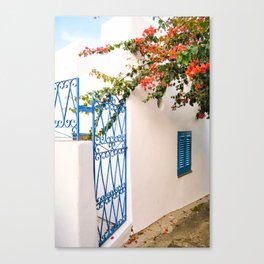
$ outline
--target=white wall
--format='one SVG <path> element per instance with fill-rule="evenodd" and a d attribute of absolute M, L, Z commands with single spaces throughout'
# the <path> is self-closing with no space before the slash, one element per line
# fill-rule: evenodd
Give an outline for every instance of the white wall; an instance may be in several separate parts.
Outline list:
<path fill-rule="evenodd" d="M 145 104 L 141 101 L 145 98 L 145 93 L 139 86 L 131 95 L 127 102 L 128 137 L 128 193 L 129 197 L 128 201 L 129 215 L 135 231 L 141 230 L 165 214 L 192 202 L 209 193 L 209 120 L 196 120 L 195 115 L 196 111 L 195 107 L 187 107 L 173 111 L 170 109 L 173 102 L 170 96 L 175 90 L 170 86 L 164 100 L 163 106 L 159 109 L 156 104 L 156 101 L 152 101 Z M 140 37 L 144 29 L 150 25 L 149 21 L 141 17 L 127 18 L 117 17 L 105 23 L 102 27 L 102 38 L 104 43 L 110 43 L 129 38 Z M 177 176 L 177 130 L 192 130 L 192 173 L 179 178 Z M 114 54 L 107 55 L 110 61 L 102 66 L 107 74 L 113 74 L 123 70 L 127 57 L 131 58 L 132 56 L 125 52 L 118 51 Z M 114 65 L 114 67 L 109 67 L 109 65 Z"/>
<path fill-rule="evenodd" d="M 93 159 L 92 152 L 92 142 L 60 141 L 56 141 L 55 144 L 55 247 L 98 247 L 97 219 L 96 214 L 92 163 Z"/>
<path fill-rule="evenodd" d="M 133 223 L 135 231 L 140 230 L 167 213 L 188 204 L 209 193 L 209 124 L 208 120 L 196 120 L 193 109 L 181 109 L 172 112 L 167 95 L 164 110 L 159 110 L 154 101 L 150 102 L 146 106 L 142 101 L 142 95 L 141 91 L 136 91 L 128 101 L 128 142 L 129 150 L 128 154 L 129 170 L 129 177 L 131 178 Z M 192 173 L 186 175 L 180 178 L 177 177 L 177 130 L 192 130 Z M 166 112 L 170 110 L 170 115 Z"/>
<path fill-rule="evenodd" d="M 127 183 L 128 191 L 128 221 L 132 222 L 135 231 L 141 230 L 165 214 L 179 208 L 196 200 L 209 193 L 209 120 L 196 120 L 195 115 L 196 111 L 195 107 L 187 107 L 173 111 L 171 109 L 172 102 L 170 96 L 174 91 L 172 87 L 169 87 L 165 97 L 163 107 L 158 108 L 155 101 L 151 101 L 146 104 L 142 102 L 145 93 L 139 86 L 131 95 L 127 102 L 127 129 L 128 151 L 127 155 L 128 175 Z M 144 29 L 150 25 L 150 21 L 142 17 L 135 17 L 131 18 L 121 17 L 117 17 L 102 24 L 102 43 L 112 43 L 124 39 L 135 37 L 140 37 Z M 180 178 L 177 177 L 177 130 L 192 130 L 192 173 L 186 175 Z M 92 56 L 87 58 L 81 58 L 86 62 L 88 61 L 99 70 L 107 74 L 115 74 L 125 70 L 125 64 L 135 60 L 132 55 L 127 52 L 119 51 L 115 51 L 111 54 L 101 56 L 97 62 L 91 60 Z M 100 88 L 102 84 L 95 80 L 89 82 L 88 77 L 84 77 L 83 70 L 80 71 L 81 82 L 84 85 L 94 84 L 93 88 Z M 83 46 L 78 50 L 82 50 Z M 66 52 L 63 56 L 67 56 Z M 87 67 L 83 64 L 83 68 Z"/>
<path fill-rule="evenodd" d="M 137 37 L 141 37 L 142 33 L 145 29 L 151 25 L 150 21 L 149 21 L 142 17 L 114 17 L 114 18 L 106 22 L 102 25 L 101 32 L 101 40 L 102 44 L 112 44 L 125 39 L 129 39 Z M 127 156 L 127 221 L 134 225 L 138 220 L 133 217 L 134 211 L 132 197 L 139 197 L 135 199 L 141 199 L 137 192 L 133 193 L 134 191 L 132 190 L 133 182 L 136 180 L 137 176 L 132 174 L 131 168 L 136 165 L 132 161 L 131 157 L 134 155 L 139 155 L 140 157 L 139 149 L 133 153 L 131 149 L 130 137 L 133 133 L 133 126 L 137 124 L 131 124 L 131 113 L 136 107 L 131 100 L 132 97 L 129 97 L 127 104 L 127 143 L 128 147 Z M 115 75 L 121 72 L 126 72 L 126 64 L 135 63 L 135 57 L 127 51 L 116 50 L 108 54 L 100 57 L 105 61 L 102 63 L 97 65 L 98 69 L 103 72 L 110 75 Z M 142 218 L 142 215 L 139 217 Z"/>

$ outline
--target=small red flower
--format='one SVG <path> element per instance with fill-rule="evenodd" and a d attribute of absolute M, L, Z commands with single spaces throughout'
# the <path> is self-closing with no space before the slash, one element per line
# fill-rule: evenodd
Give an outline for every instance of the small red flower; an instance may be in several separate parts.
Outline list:
<path fill-rule="evenodd" d="M 205 114 L 203 113 L 199 113 L 198 116 L 199 119 L 203 119 L 205 116 Z"/>
<path fill-rule="evenodd" d="M 200 68 L 200 72 L 203 74 L 207 72 L 206 71 L 207 68 L 205 64 L 202 64 Z"/>
<path fill-rule="evenodd" d="M 143 32 L 143 36 L 149 36 L 147 37 L 153 36 L 154 36 L 154 35 L 156 31 L 153 26 L 148 27 L 150 28 L 144 30 Z"/>
<path fill-rule="evenodd" d="M 177 55 L 177 52 L 175 50 L 171 50 L 169 53 L 170 57 L 168 58 L 171 60 L 176 59 Z"/>
<path fill-rule="evenodd" d="M 186 46 L 184 45 L 179 45 L 178 47 L 178 51 L 185 51 L 186 50 Z"/>
<path fill-rule="evenodd" d="M 152 72 L 152 70 L 156 69 L 157 64 L 155 63 L 151 65 L 150 69 Z"/>
<path fill-rule="evenodd" d="M 203 86 L 204 85 L 195 84 L 195 89 L 197 90 L 202 88 Z"/>
<path fill-rule="evenodd" d="M 135 45 L 139 45 L 143 42 L 143 38 L 136 38 L 135 43 L 137 44 Z"/>

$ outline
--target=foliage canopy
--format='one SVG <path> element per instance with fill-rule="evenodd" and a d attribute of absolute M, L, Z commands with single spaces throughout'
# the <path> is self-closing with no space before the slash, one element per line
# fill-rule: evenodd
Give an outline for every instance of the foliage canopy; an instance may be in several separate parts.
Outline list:
<path fill-rule="evenodd" d="M 210 73 L 209 54 L 210 42 L 209 17 L 170 17 L 165 20 L 160 17 L 152 17 L 158 26 L 151 26 L 143 31 L 142 37 L 119 42 L 115 44 L 92 49 L 87 47 L 79 53 L 79 56 L 87 57 L 96 54 L 106 54 L 116 49 L 121 49 L 129 51 L 137 57 L 138 61 L 138 65 L 130 65 L 126 73 L 119 74 L 118 76 L 109 76 L 94 69 L 91 73 L 110 85 L 98 91 L 96 96 L 101 100 L 105 100 L 105 95 L 110 94 L 115 94 L 121 97 L 124 101 L 138 85 L 147 92 L 144 102 L 154 99 L 160 101 L 164 95 L 167 89 L 171 89 L 175 88 L 175 95 L 172 96 L 173 100 L 172 110 L 175 110 L 187 104 L 193 106 L 197 104 L 196 118 L 209 118 L 210 113 L 209 106 L 209 81 Z M 91 92 L 80 97 L 86 105 L 91 104 Z"/>

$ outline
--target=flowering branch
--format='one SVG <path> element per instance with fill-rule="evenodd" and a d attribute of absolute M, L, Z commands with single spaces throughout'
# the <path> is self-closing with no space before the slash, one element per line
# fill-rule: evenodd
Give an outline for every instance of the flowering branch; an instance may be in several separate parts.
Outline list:
<path fill-rule="evenodd" d="M 119 42 L 119 43 L 93 49 L 87 47 L 78 55 L 85 57 L 95 54 L 106 54 L 116 49 L 120 49 L 127 50 L 138 57 L 139 61 L 138 66 L 131 66 L 127 73 L 116 77 L 108 76 L 95 70 L 91 73 L 97 77 L 110 84 L 110 87 L 102 89 L 111 93 L 122 96 L 124 98 L 128 98 L 130 94 L 138 85 L 147 92 L 145 102 L 151 99 L 156 99 L 159 101 L 164 95 L 168 89 L 175 88 L 174 102 L 172 106 L 173 111 L 187 104 L 192 106 L 198 105 L 196 117 L 203 118 L 210 115 L 209 106 L 209 78 L 210 74 L 209 53 L 210 37 L 208 17 L 172 17 L 164 20 L 159 17 L 154 17 L 154 20 L 158 20 L 158 26 L 155 28 L 151 26 L 143 31 L 142 37 Z M 190 89 L 184 89 L 185 85 L 189 85 Z"/>

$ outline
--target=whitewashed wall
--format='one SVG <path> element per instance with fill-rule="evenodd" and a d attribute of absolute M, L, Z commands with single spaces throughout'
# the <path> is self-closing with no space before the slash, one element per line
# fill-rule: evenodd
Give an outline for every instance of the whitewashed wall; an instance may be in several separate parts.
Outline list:
<path fill-rule="evenodd" d="M 141 101 L 145 98 L 145 92 L 139 87 L 132 94 L 127 103 L 128 137 L 128 190 L 129 198 L 128 200 L 129 216 L 135 231 L 141 230 L 165 214 L 170 212 L 194 201 L 209 193 L 209 120 L 198 120 L 195 118 L 196 108 L 188 106 L 173 112 L 171 106 L 173 102 L 170 97 L 175 90 L 171 87 L 169 87 L 160 110 L 154 100 L 146 104 Z M 126 18 L 124 17 L 117 17 L 105 23 L 102 27 L 102 43 L 113 43 L 125 39 L 140 37 L 144 29 L 149 26 L 152 22 L 141 17 Z M 192 173 L 186 175 L 180 178 L 177 177 L 177 132 L 181 130 L 192 130 Z M 100 69 L 109 74 L 115 74 L 125 69 L 125 64 L 133 60 L 133 56 L 126 52 L 118 51 L 114 53 L 107 55 L 108 63 L 101 64 Z"/>
<path fill-rule="evenodd" d="M 55 144 L 55 247 L 98 247 L 98 242 L 97 223 L 95 202 L 94 195 L 94 188 L 92 163 L 93 159 L 92 154 L 92 142 L 60 141 L 56 141 Z"/>
<path fill-rule="evenodd" d="M 128 154 L 128 221 L 132 222 L 135 231 L 141 230 L 165 214 L 192 202 L 209 193 L 209 120 L 196 120 L 194 107 L 186 107 L 175 111 L 171 111 L 172 100 L 170 96 L 173 92 L 173 88 L 168 88 L 163 105 L 159 110 L 154 100 L 146 104 L 142 102 L 145 95 L 143 91 L 139 86 L 131 95 L 127 102 Z M 89 88 L 100 88 L 102 84 L 88 76 L 89 69 L 94 67 L 108 74 L 115 74 L 125 70 L 125 65 L 135 60 L 128 52 L 115 51 L 112 53 L 95 58 L 91 57 L 85 58 L 77 58 L 72 73 L 68 70 L 66 78 L 70 78 L 79 72 L 82 86 Z M 117 42 L 121 40 L 136 37 L 140 37 L 144 29 L 152 22 L 142 17 L 117 17 L 102 24 L 101 36 L 102 44 Z M 192 130 L 192 172 L 180 178 L 177 177 L 177 134 L 178 130 Z M 65 58 L 73 52 L 73 47 L 66 52 L 66 48 L 59 54 Z M 60 57 L 56 55 L 57 60 L 56 69 L 65 67 L 66 63 L 61 64 Z M 76 45 L 75 49 L 81 50 L 85 45 Z M 57 81 L 64 75 L 63 74 L 56 76 Z"/>
<path fill-rule="evenodd" d="M 155 102 L 145 105 L 141 102 L 141 94 L 138 90 L 128 102 L 128 110 L 129 116 L 128 120 L 129 174 L 131 181 L 133 224 L 136 231 L 140 230 L 167 213 L 188 204 L 209 193 L 209 125 L 207 120 L 202 120 L 196 121 L 194 109 L 182 109 L 175 112 L 171 112 L 168 95 L 163 111 L 158 109 Z M 192 173 L 186 175 L 180 178 L 177 177 L 177 131 L 192 130 Z M 129 110 L 133 107 L 133 111 Z"/>

